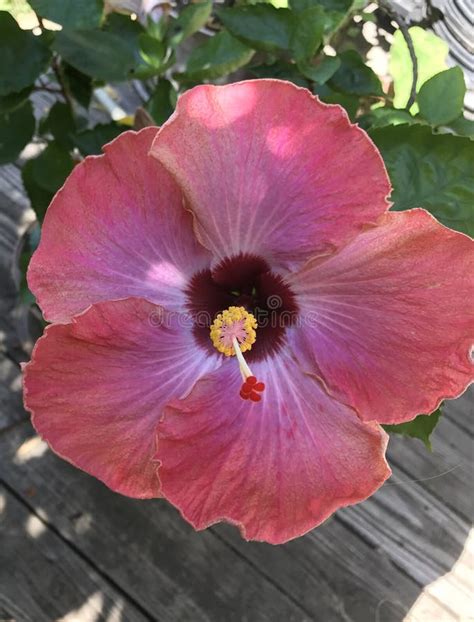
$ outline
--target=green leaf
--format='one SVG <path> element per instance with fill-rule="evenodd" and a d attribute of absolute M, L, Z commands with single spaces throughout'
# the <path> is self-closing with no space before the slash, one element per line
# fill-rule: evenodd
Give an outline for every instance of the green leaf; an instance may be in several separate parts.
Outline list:
<path fill-rule="evenodd" d="M 34 36 L 31 32 L 22 30 L 11 15 L 6 12 L 0 11 L 0 96 L 19 92 L 31 85 L 45 69 L 50 58 L 50 53 L 48 49 L 39 38 Z"/>
<path fill-rule="evenodd" d="M 174 109 L 172 102 L 172 96 L 174 96 L 174 92 L 173 87 L 170 81 L 166 79 L 160 79 L 155 90 L 145 106 L 146 109 L 150 114 L 157 125 L 160 125 L 166 121 L 172 113 Z"/>
<path fill-rule="evenodd" d="M 296 60 L 310 59 L 321 44 L 327 21 L 324 11 L 318 5 L 308 8 L 301 12 L 293 12 L 288 9 L 282 8 L 278 9 L 269 4 L 256 4 L 258 5 L 221 9 L 216 12 L 219 18 L 231 34 L 255 49 L 273 52 L 281 50 L 292 51 Z"/>
<path fill-rule="evenodd" d="M 373 70 L 366 65 L 360 55 L 354 50 L 349 50 L 338 55 L 341 62 L 340 67 L 333 76 L 330 81 L 330 86 L 337 91 L 350 94 L 361 95 L 376 95 L 381 96 L 383 93 L 380 82 Z"/>
<path fill-rule="evenodd" d="M 226 31 L 223 31 L 210 38 L 202 45 L 194 49 L 188 60 L 185 73 L 176 77 L 186 81 L 200 81 L 204 79 L 214 79 L 232 72 L 247 64 L 254 54 L 254 50 L 250 48 L 235 38 Z"/>
<path fill-rule="evenodd" d="M 129 42 L 117 34 L 97 30 L 63 31 L 58 33 L 53 44 L 54 50 L 58 53 L 71 65 L 80 72 L 97 79 L 107 81 L 123 81 L 130 77 L 137 63 L 135 54 Z"/>
<path fill-rule="evenodd" d="M 295 64 L 279 60 L 271 64 L 263 64 L 248 68 L 251 75 L 256 78 L 271 78 L 285 80 L 292 82 L 298 86 L 309 88 L 309 81 L 304 77 Z"/>
<path fill-rule="evenodd" d="M 66 89 L 71 96 L 82 106 L 87 109 L 90 103 L 92 95 L 92 81 L 91 77 L 84 74 L 65 62 L 61 62 L 61 70 Z"/>
<path fill-rule="evenodd" d="M 398 210 L 421 207 L 426 209 L 447 226 L 470 235 L 474 236 L 474 219 L 472 207 L 474 203 L 474 184 L 472 163 L 474 154 L 474 143 L 467 138 L 446 134 L 433 134 L 430 127 L 422 125 L 409 126 L 402 125 L 382 128 L 371 131 L 370 135 L 381 152 L 389 173 L 393 188 L 391 199 L 394 203 L 393 209 Z"/>
<path fill-rule="evenodd" d="M 293 13 L 288 9 L 278 9 L 268 4 L 258 4 L 253 6 L 245 6 L 220 9 L 216 11 L 219 18 L 231 34 L 256 49 L 267 51 L 290 50 L 293 36 Z"/>
<path fill-rule="evenodd" d="M 447 68 L 446 59 L 449 49 L 447 43 L 429 31 L 417 26 L 409 28 L 409 32 L 412 39 L 418 64 L 417 92 L 428 79 Z M 390 52 L 389 71 L 393 78 L 394 92 L 394 107 L 399 108 L 405 108 L 409 98 L 412 84 L 412 65 L 407 45 L 400 30 L 396 30 Z M 411 110 L 413 115 L 418 111 L 418 107 L 415 103 Z"/>
<path fill-rule="evenodd" d="M 106 124 L 98 124 L 93 128 L 77 133 L 74 137 L 74 142 L 77 147 L 83 156 L 94 155 L 98 155 L 102 153 L 102 146 L 113 140 L 115 138 L 125 129 L 114 122 Z"/>
<path fill-rule="evenodd" d="M 396 109 L 385 107 L 380 107 L 372 110 L 368 113 L 358 118 L 357 121 L 360 126 L 365 129 L 372 129 L 389 126 L 390 125 L 396 126 L 397 125 L 416 124 L 420 123 L 420 120 L 411 116 L 406 110 L 400 109 Z"/>
<path fill-rule="evenodd" d="M 32 206 L 40 222 L 42 221 L 47 208 L 51 201 L 55 193 L 63 184 L 67 177 L 73 169 L 74 163 L 68 151 L 53 141 L 46 148 L 38 157 L 27 161 L 22 169 L 22 180 Z"/>
<path fill-rule="evenodd" d="M 76 130 L 76 124 L 69 105 L 61 102 L 56 102 L 50 110 L 47 117 L 41 121 L 39 130 L 41 134 L 45 134 L 49 132 L 60 146 L 67 150 L 72 149 L 73 145 L 72 137 Z"/>
<path fill-rule="evenodd" d="M 343 13 L 348 12 L 352 5 L 352 0 L 289 0 L 289 7 L 295 11 L 304 11 L 304 10 L 315 6 L 319 6 L 329 11 L 337 11 Z"/>
<path fill-rule="evenodd" d="M 394 425 L 383 425 L 383 429 L 390 434 L 399 434 L 415 438 L 422 440 L 428 450 L 432 451 L 430 437 L 436 426 L 442 413 L 441 407 L 429 415 L 419 415 L 411 421 L 405 423 Z"/>
<path fill-rule="evenodd" d="M 162 65 L 166 52 L 166 45 L 161 41 L 145 33 L 139 36 L 140 53 L 143 60 L 153 68 L 158 68 Z"/>
<path fill-rule="evenodd" d="M 315 0 L 289 0 L 288 4 L 289 8 L 293 10 L 294 11 L 303 11 L 316 5 L 320 3 L 313 1 Z"/>
<path fill-rule="evenodd" d="M 342 13 L 347 13 L 352 7 L 355 3 L 351 0 L 319 0 L 318 2 L 325 10 L 330 11 L 336 11 Z"/>
<path fill-rule="evenodd" d="M 165 71 L 175 60 L 173 55 L 168 54 L 165 46 L 158 38 L 147 32 L 137 20 L 131 20 L 129 16 L 115 13 L 110 15 L 105 26 L 104 31 L 120 38 L 124 45 L 128 46 L 130 54 L 135 60 L 135 65 L 131 70 L 128 78 L 147 79 L 157 75 Z"/>
<path fill-rule="evenodd" d="M 133 76 L 137 79 L 146 80 L 156 76 L 162 75 L 170 67 L 176 62 L 176 55 L 174 51 L 169 48 L 166 52 L 166 56 L 162 60 L 161 64 L 156 64 L 155 66 L 145 63 L 140 64 L 133 72 Z"/>
<path fill-rule="evenodd" d="M 207 1 L 190 4 L 180 13 L 178 17 L 171 26 L 169 34 L 170 39 L 170 43 L 174 48 L 196 32 L 205 26 L 210 17 L 212 9 L 212 1 Z"/>
<path fill-rule="evenodd" d="M 29 97 L 32 91 L 33 86 L 30 86 L 17 93 L 13 93 L 4 96 L 0 96 L 0 115 L 13 111 L 22 105 Z"/>
<path fill-rule="evenodd" d="M 454 67 L 435 75 L 424 83 L 419 92 L 417 99 L 421 116 L 434 126 L 445 125 L 451 121 L 453 121 L 463 113 L 463 106 L 466 89 L 463 72 L 460 67 Z"/>
<path fill-rule="evenodd" d="M 323 56 L 318 65 L 306 64 L 302 62 L 298 63 L 298 67 L 303 75 L 309 79 L 319 84 L 324 84 L 332 77 L 339 68 L 341 64 L 339 57 L 335 56 Z"/>
<path fill-rule="evenodd" d="M 21 171 L 23 184 L 33 209 L 34 210 L 39 221 L 42 222 L 45 213 L 55 193 L 42 188 L 37 182 L 34 174 L 35 164 L 35 159 L 26 161 Z"/>
<path fill-rule="evenodd" d="M 349 94 L 337 93 L 331 93 L 333 94 L 325 95 L 321 96 L 322 101 L 329 104 L 337 104 L 343 107 L 346 111 L 351 121 L 355 121 L 356 116 L 359 106 L 359 100 L 357 96 Z"/>
<path fill-rule="evenodd" d="M 354 121 L 360 105 L 359 97 L 355 95 L 334 91 L 329 85 L 329 83 L 321 84 L 314 83 L 312 89 L 313 93 L 319 96 L 320 99 L 325 103 L 339 105 L 345 109 L 350 119 Z"/>
<path fill-rule="evenodd" d="M 460 136 L 474 137 L 474 121 L 466 119 L 462 115 L 450 123 L 449 124 L 449 128 L 456 134 Z"/>
<path fill-rule="evenodd" d="M 16 109 L 0 116 L 0 165 L 12 162 L 17 158 L 23 149 L 30 141 L 33 135 L 35 128 L 35 120 L 31 103 L 30 101 L 26 101 L 23 105 Z"/>
<path fill-rule="evenodd" d="M 324 34 L 328 36 L 340 27 L 346 17 L 347 13 L 351 9 L 353 4 L 352 0 L 290 0 L 290 8 L 296 12 L 301 12 L 310 8 L 317 7 L 321 10 L 323 10 L 325 15 Z"/>
<path fill-rule="evenodd" d="M 67 29 L 91 29 L 99 26 L 102 18 L 104 6 L 102 0 L 28 0 L 31 7 L 42 17 L 52 21 L 62 26 Z"/>
<path fill-rule="evenodd" d="M 41 154 L 36 158 L 32 160 L 34 164 L 32 168 L 33 179 L 38 186 L 44 190 L 54 193 L 60 188 L 74 167 L 74 163 L 69 152 L 65 149 L 55 142 L 51 142 Z"/>
<path fill-rule="evenodd" d="M 103 29 L 104 31 L 117 36 L 121 38 L 123 42 L 128 43 L 130 50 L 136 55 L 137 61 L 139 58 L 139 38 L 141 34 L 145 34 L 147 32 L 138 20 L 132 20 L 129 15 L 115 13 L 111 13 L 108 17 Z"/>
<path fill-rule="evenodd" d="M 324 11 L 319 5 L 306 9 L 293 15 L 293 19 L 291 41 L 291 49 L 293 52 L 295 60 L 299 61 L 312 58 L 322 43 L 324 33 L 327 21 Z"/>
<path fill-rule="evenodd" d="M 154 17 L 152 17 L 149 13 L 146 17 L 146 33 L 155 38 L 163 42 L 167 33 L 169 23 L 168 14 L 163 13 L 161 17 L 156 22 Z"/>

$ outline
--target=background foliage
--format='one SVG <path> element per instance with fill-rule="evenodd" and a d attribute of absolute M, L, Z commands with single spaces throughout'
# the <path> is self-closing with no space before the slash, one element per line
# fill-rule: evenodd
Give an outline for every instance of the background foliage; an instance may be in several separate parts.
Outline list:
<path fill-rule="evenodd" d="M 222 83 L 247 78 L 270 77 L 289 80 L 314 92 L 325 102 L 343 105 L 351 119 L 366 129 L 382 153 L 393 185 L 393 210 L 422 206 L 449 227 L 474 236 L 472 160 L 473 122 L 463 118 L 463 101 L 466 89 L 462 70 L 446 66 L 447 44 L 427 30 L 419 27 L 406 28 L 385 4 L 367 5 L 366 0 L 238 0 L 232 3 L 203 1 L 174 4 L 127 0 L 0 0 L 0 165 L 16 161 L 31 142 L 37 146 L 35 157 L 26 160 L 22 169 L 23 184 L 40 223 L 53 196 L 77 162 L 89 155 L 100 153 L 101 146 L 128 128 L 162 123 L 172 114 L 178 94 L 200 82 Z M 429 446 L 429 436 L 439 417 L 439 411 L 401 426 L 386 426 L 391 431 L 417 436 Z M 112 102 L 129 85 L 141 95 L 142 105 L 134 115 L 127 114 Z M 34 97 L 41 92 L 53 94 L 56 100 L 44 116 L 38 116 Z M 39 239 L 39 228 L 27 237 L 21 264 L 25 266 Z M 112 116 L 98 123 L 93 112 L 103 103 Z"/>

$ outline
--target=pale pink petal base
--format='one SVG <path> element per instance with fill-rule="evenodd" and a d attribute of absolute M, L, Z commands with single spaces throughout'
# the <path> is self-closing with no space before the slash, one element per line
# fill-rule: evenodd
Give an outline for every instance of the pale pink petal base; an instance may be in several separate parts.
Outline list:
<path fill-rule="evenodd" d="M 388 435 L 376 424 L 363 424 L 353 411 L 330 398 L 313 378 L 303 374 L 286 353 L 268 363 L 257 364 L 253 369 L 267 385 L 261 403 L 246 402 L 238 396 L 241 380 L 235 361 L 227 361 L 221 369 L 198 382 L 193 392 L 184 401 L 175 401 L 165 409 L 164 419 L 159 426 L 158 457 L 161 463 L 159 472 L 163 494 L 196 529 L 203 529 L 219 521 L 226 521 L 238 525 L 246 539 L 281 543 L 301 535 L 319 524 L 338 508 L 361 501 L 376 491 L 390 474 L 384 456 Z"/>
<path fill-rule="evenodd" d="M 474 342 L 474 244 L 472 240 L 441 225 L 424 210 L 416 209 L 401 213 L 389 213 L 380 220 L 379 226 L 367 230 L 331 258 L 311 260 L 300 272 L 289 277 L 301 309 L 301 326 L 288 335 L 305 371 L 321 376 L 332 394 L 356 408 L 362 419 L 388 423 L 408 421 L 417 415 L 431 413 L 443 399 L 457 397 L 474 378 L 474 367 L 470 352 Z"/>
<path fill-rule="evenodd" d="M 31 413 L 34 427 L 59 455 L 101 480 L 115 491 L 133 497 L 158 497 L 160 489 L 154 460 L 156 429 L 164 404 L 172 398 L 185 396 L 200 376 L 216 368 L 219 363 L 219 357 L 209 357 L 208 353 L 194 347 L 194 338 L 177 316 L 141 299 L 130 299 L 122 301 L 99 303 L 74 319 L 72 324 L 50 326 L 36 345 L 31 361 L 24 369 L 25 406 Z"/>
<path fill-rule="evenodd" d="M 172 310 L 183 309 L 185 301 L 183 291 L 191 274 L 210 263 L 209 253 L 195 240 L 192 228 L 192 217 L 183 207 L 182 193 L 167 171 L 155 160 L 147 155 L 158 128 L 147 128 L 139 132 L 126 132 L 104 147 L 105 155 L 89 157 L 76 167 L 50 205 L 45 218 L 40 245 L 29 266 L 28 283 L 47 319 L 53 322 L 66 322 L 95 302 L 139 296 Z"/>
<path fill-rule="evenodd" d="M 173 175 L 181 186 L 196 217 L 195 226 L 198 237 L 219 259 L 242 252 L 262 255 L 274 266 L 288 267 L 316 253 L 328 252 L 355 235 L 363 225 L 374 221 L 387 210 L 390 185 L 381 156 L 363 130 L 351 124 L 342 108 L 323 104 L 307 90 L 280 80 L 255 80 L 220 86 L 206 85 L 193 88 L 179 98 L 176 111 L 160 130 L 150 151 Z"/>

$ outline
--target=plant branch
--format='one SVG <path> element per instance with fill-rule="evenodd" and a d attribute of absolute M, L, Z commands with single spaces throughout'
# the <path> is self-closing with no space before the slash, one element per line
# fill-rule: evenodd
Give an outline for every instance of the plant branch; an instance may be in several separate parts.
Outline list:
<path fill-rule="evenodd" d="M 412 83 L 411 87 L 410 94 L 406 107 L 409 111 L 415 101 L 416 97 L 418 75 L 418 63 L 414 47 L 413 41 L 410 34 L 407 24 L 400 18 L 397 22 L 407 45 L 412 65 Z"/>
<path fill-rule="evenodd" d="M 65 85 L 61 71 L 61 69 L 59 65 L 57 56 L 54 56 L 52 62 L 52 68 L 56 77 L 58 83 L 60 87 L 60 92 L 63 96 L 67 103 L 72 110 L 73 106 L 73 103 Z"/>
<path fill-rule="evenodd" d="M 387 15 L 397 23 L 407 45 L 412 65 L 412 81 L 409 98 L 406 105 L 406 109 L 410 110 L 415 101 L 417 88 L 418 74 L 418 63 L 412 38 L 410 34 L 408 26 L 402 17 L 394 13 L 389 5 L 385 1 L 381 0 L 379 3 L 380 8 L 387 13 Z"/>
<path fill-rule="evenodd" d="M 59 85 L 59 89 L 55 89 L 47 86 L 40 80 L 40 87 L 35 87 L 35 90 L 42 90 L 53 93 L 61 94 L 64 98 L 66 102 L 72 109 L 73 103 L 65 85 L 59 64 L 56 56 L 54 56 L 51 65 Z M 34 12 L 36 17 L 40 28 L 42 32 L 45 30 L 45 27 L 43 19 L 35 10 Z"/>
<path fill-rule="evenodd" d="M 368 99 L 375 99 L 379 101 L 383 101 L 388 103 L 389 104 L 393 107 L 393 97 L 385 93 L 382 95 L 373 95 L 369 94 L 364 96 Z"/>

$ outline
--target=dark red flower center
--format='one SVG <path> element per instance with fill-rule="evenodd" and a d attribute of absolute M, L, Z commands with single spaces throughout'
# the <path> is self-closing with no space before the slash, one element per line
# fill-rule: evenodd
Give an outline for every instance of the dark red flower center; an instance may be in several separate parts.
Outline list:
<path fill-rule="evenodd" d="M 188 310 L 192 313 L 194 324 L 194 333 L 199 344 L 215 352 L 209 336 L 210 327 L 217 315 L 231 306 L 243 307 L 257 319 L 257 340 L 245 357 L 250 361 L 260 360 L 278 351 L 284 342 L 285 330 L 297 320 L 298 308 L 295 297 L 290 288 L 281 275 L 271 271 L 270 267 L 264 259 L 255 255 L 241 254 L 223 259 L 214 269 L 203 270 L 193 275 L 186 290 Z"/>

